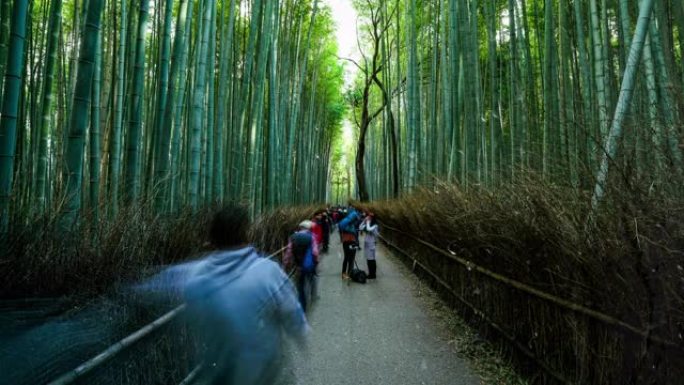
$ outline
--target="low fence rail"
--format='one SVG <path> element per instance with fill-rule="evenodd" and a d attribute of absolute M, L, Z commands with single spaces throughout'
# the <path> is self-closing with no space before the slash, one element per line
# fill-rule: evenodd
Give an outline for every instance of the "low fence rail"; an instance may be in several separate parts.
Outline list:
<path fill-rule="evenodd" d="M 65 373 L 47 385 L 66 385 L 71 384 L 80 379 L 92 371 L 108 362 L 127 349 L 139 343 L 153 333 L 177 318 L 183 313 L 186 308 L 186 304 L 181 304 L 170 311 L 107 348 L 97 355 L 86 361 L 74 369 Z M 184 379 L 180 383 L 180 385 L 187 385 L 192 383 L 198 376 L 202 368 L 202 362 L 192 369 Z M 273 259 L 281 254 L 285 251 L 286 247 L 283 247 L 267 257 L 269 259 Z M 290 272 L 289 277 L 291 278 L 294 272 Z"/>
<path fill-rule="evenodd" d="M 474 272 L 478 274 L 514 290 L 548 303 L 553 306 L 579 315 L 617 331 L 637 338 L 644 343 L 657 346 L 667 351 L 675 352 L 680 355 L 684 353 L 684 345 L 663 339 L 633 325 L 612 316 L 551 294 L 514 279 L 502 275 L 459 256 L 450 250 L 445 250 L 397 228 L 382 224 L 382 228 L 401 236 L 403 240 L 409 239 L 419 245 L 457 264 L 469 272 Z M 569 379 L 567 375 L 555 369 L 528 346 L 521 337 L 507 330 L 506 326 L 496 322 L 490 315 L 464 296 L 446 279 L 410 253 L 386 237 L 380 236 L 384 243 L 412 261 L 414 269 L 418 267 L 430 276 L 452 296 L 506 340 L 517 350 L 533 362 L 548 375 L 561 384 L 574 384 L 578 381 Z"/>

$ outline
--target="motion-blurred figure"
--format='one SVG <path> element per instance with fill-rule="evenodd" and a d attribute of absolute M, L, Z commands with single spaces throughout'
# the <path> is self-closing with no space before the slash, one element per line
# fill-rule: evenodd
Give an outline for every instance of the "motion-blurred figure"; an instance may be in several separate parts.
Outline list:
<path fill-rule="evenodd" d="M 158 283 L 169 282 L 169 272 L 174 278 L 170 281 L 180 284 L 187 304 L 188 318 L 196 330 L 205 348 L 203 355 L 203 383 L 215 385 L 236 384 L 270 384 L 275 382 L 280 373 L 282 354 L 283 332 L 288 334 L 301 344 L 310 329 L 298 300 L 293 286 L 278 264 L 261 256 L 248 242 L 249 218 L 247 210 L 240 206 L 230 206 L 217 213 L 212 221 L 210 229 L 210 241 L 216 250 L 198 262 L 174 267 L 162 273 L 152 280 L 158 291 Z M 168 288 L 174 292 L 173 284 Z M 178 273 L 186 267 L 186 272 Z"/>

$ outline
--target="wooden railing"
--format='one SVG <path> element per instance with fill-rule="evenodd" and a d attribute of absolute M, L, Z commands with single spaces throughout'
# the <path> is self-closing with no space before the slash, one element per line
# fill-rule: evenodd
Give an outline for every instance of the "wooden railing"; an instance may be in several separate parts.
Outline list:
<path fill-rule="evenodd" d="M 112 345 L 97 355 L 86 361 L 74 369 L 62 375 L 47 385 L 65 385 L 70 384 L 82 378 L 88 373 L 111 360 L 122 352 L 140 342 L 145 338 L 162 327 L 168 324 L 184 312 L 186 305 L 183 303 L 150 323 Z M 192 370 L 180 384 L 185 385 L 192 383 L 195 379 L 201 370 L 202 364 L 200 363 Z M 266 258 L 272 259 L 283 253 L 287 247 L 283 247 Z M 293 272 L 288 275 L 292 278 Z"/>

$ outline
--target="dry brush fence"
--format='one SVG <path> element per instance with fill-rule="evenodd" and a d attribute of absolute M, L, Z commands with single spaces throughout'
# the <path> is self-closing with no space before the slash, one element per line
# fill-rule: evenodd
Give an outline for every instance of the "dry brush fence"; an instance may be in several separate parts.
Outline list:
<path fill-rule="evenodd" d="M 503 187 L 495 193 L 473 189 L 466 192 L 454 186 L 442 185 L 430 190 L 423 190 L 400 200 L 376 203 L 362 207 L 376 213 L 384 227 L 383 233 L 390 243 L 411 257 L 431 281 L 439 284 L 466 318 L 478 324 L 483 333 L 505 342 L 520 359 L 526 371 L 539 383 L 610 384 L 674 384 L 684 378 L 684 312 L 684 292 L 682 210 L 674 202 L 659 201 L 638 209 L 625 204 L 610 207 L 589 226 L 583 217 L 588 199 L 566 190 L 538 183 Z"/>
<path fill-rule="evenodd" d="M 3 258 L 9 262 L 2 271 L 7 283 L 0 297 L 0 321 L 6 327 L 0 335 L 0 384 L 23 384 L 46 383 L 66 373 L 65 381 L 86 384 L 179 384 L 195 366 L 194 342 L 180 311 L 173 310 L 173 317 L 165 316 L 150 332 L 135 338 L 133 343 L 120 343 L 131 339 L 130 334 L 153 321 L 178 303 L 174 301 L 150 304 L 140 298 L 132 298 L 129 291 L 112 293 L 112 286 L 124 285 L 156 269 L 152 266 L 179 262 L 199 255 L 206 247 L 206 229 L 213 210 L 208 209 L 196 214 L 186 212 L 170 217 L 160 217 L 139 211 L 124 213 L 115 221 L 84 226 L 81 236 L 61 237 L 53 233 L 50 223 L 29 226 L 11 240 L 12 247 L 4 250 Z M 252 242 L 263 252 L 275 252 L 283 247 L 289 234 L 295 230 L 300 220 L 310 217 L 317 208 L 310 206 L 278 209 L 267 212 L 255 221 L 251 234 Z M 68 372 L 102 352 L 112 352 L 111 343 L 116 351 L 101 365 L 87 365 L 86 375 Z M 28 299 L 6 300 L 22 294 L 26 297 L 51 296 L 50 300 Z M 29 273 L 40 281 L 33 284 L 25 280 Z M 56 302 L 55 297 L 65 298 Z M 50 265 L 54 273 L 49 274 Z"/>

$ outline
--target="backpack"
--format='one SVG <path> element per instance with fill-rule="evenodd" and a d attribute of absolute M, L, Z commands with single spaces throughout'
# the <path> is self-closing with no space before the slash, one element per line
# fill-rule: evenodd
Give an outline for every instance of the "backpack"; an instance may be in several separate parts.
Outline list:
<path fill-rule="evenodd" d="M 340 231 L 350 233 L 356 233 L 356 226 L 355 226 L 358 218 L 358 214 L 354 211 L 351 211 L 345 218 L 340 221 L 339 226 Z"/>
<path fill-rule="evenodd" d="M 312 272 L 315 270 L 315 266 L 313 254 L 313 237 L 311 233 L 307 232 L 297 232 L 290 237 L 292 245 L 292 251 L 296 264 L 301 268 L 303 272 Z"/>

